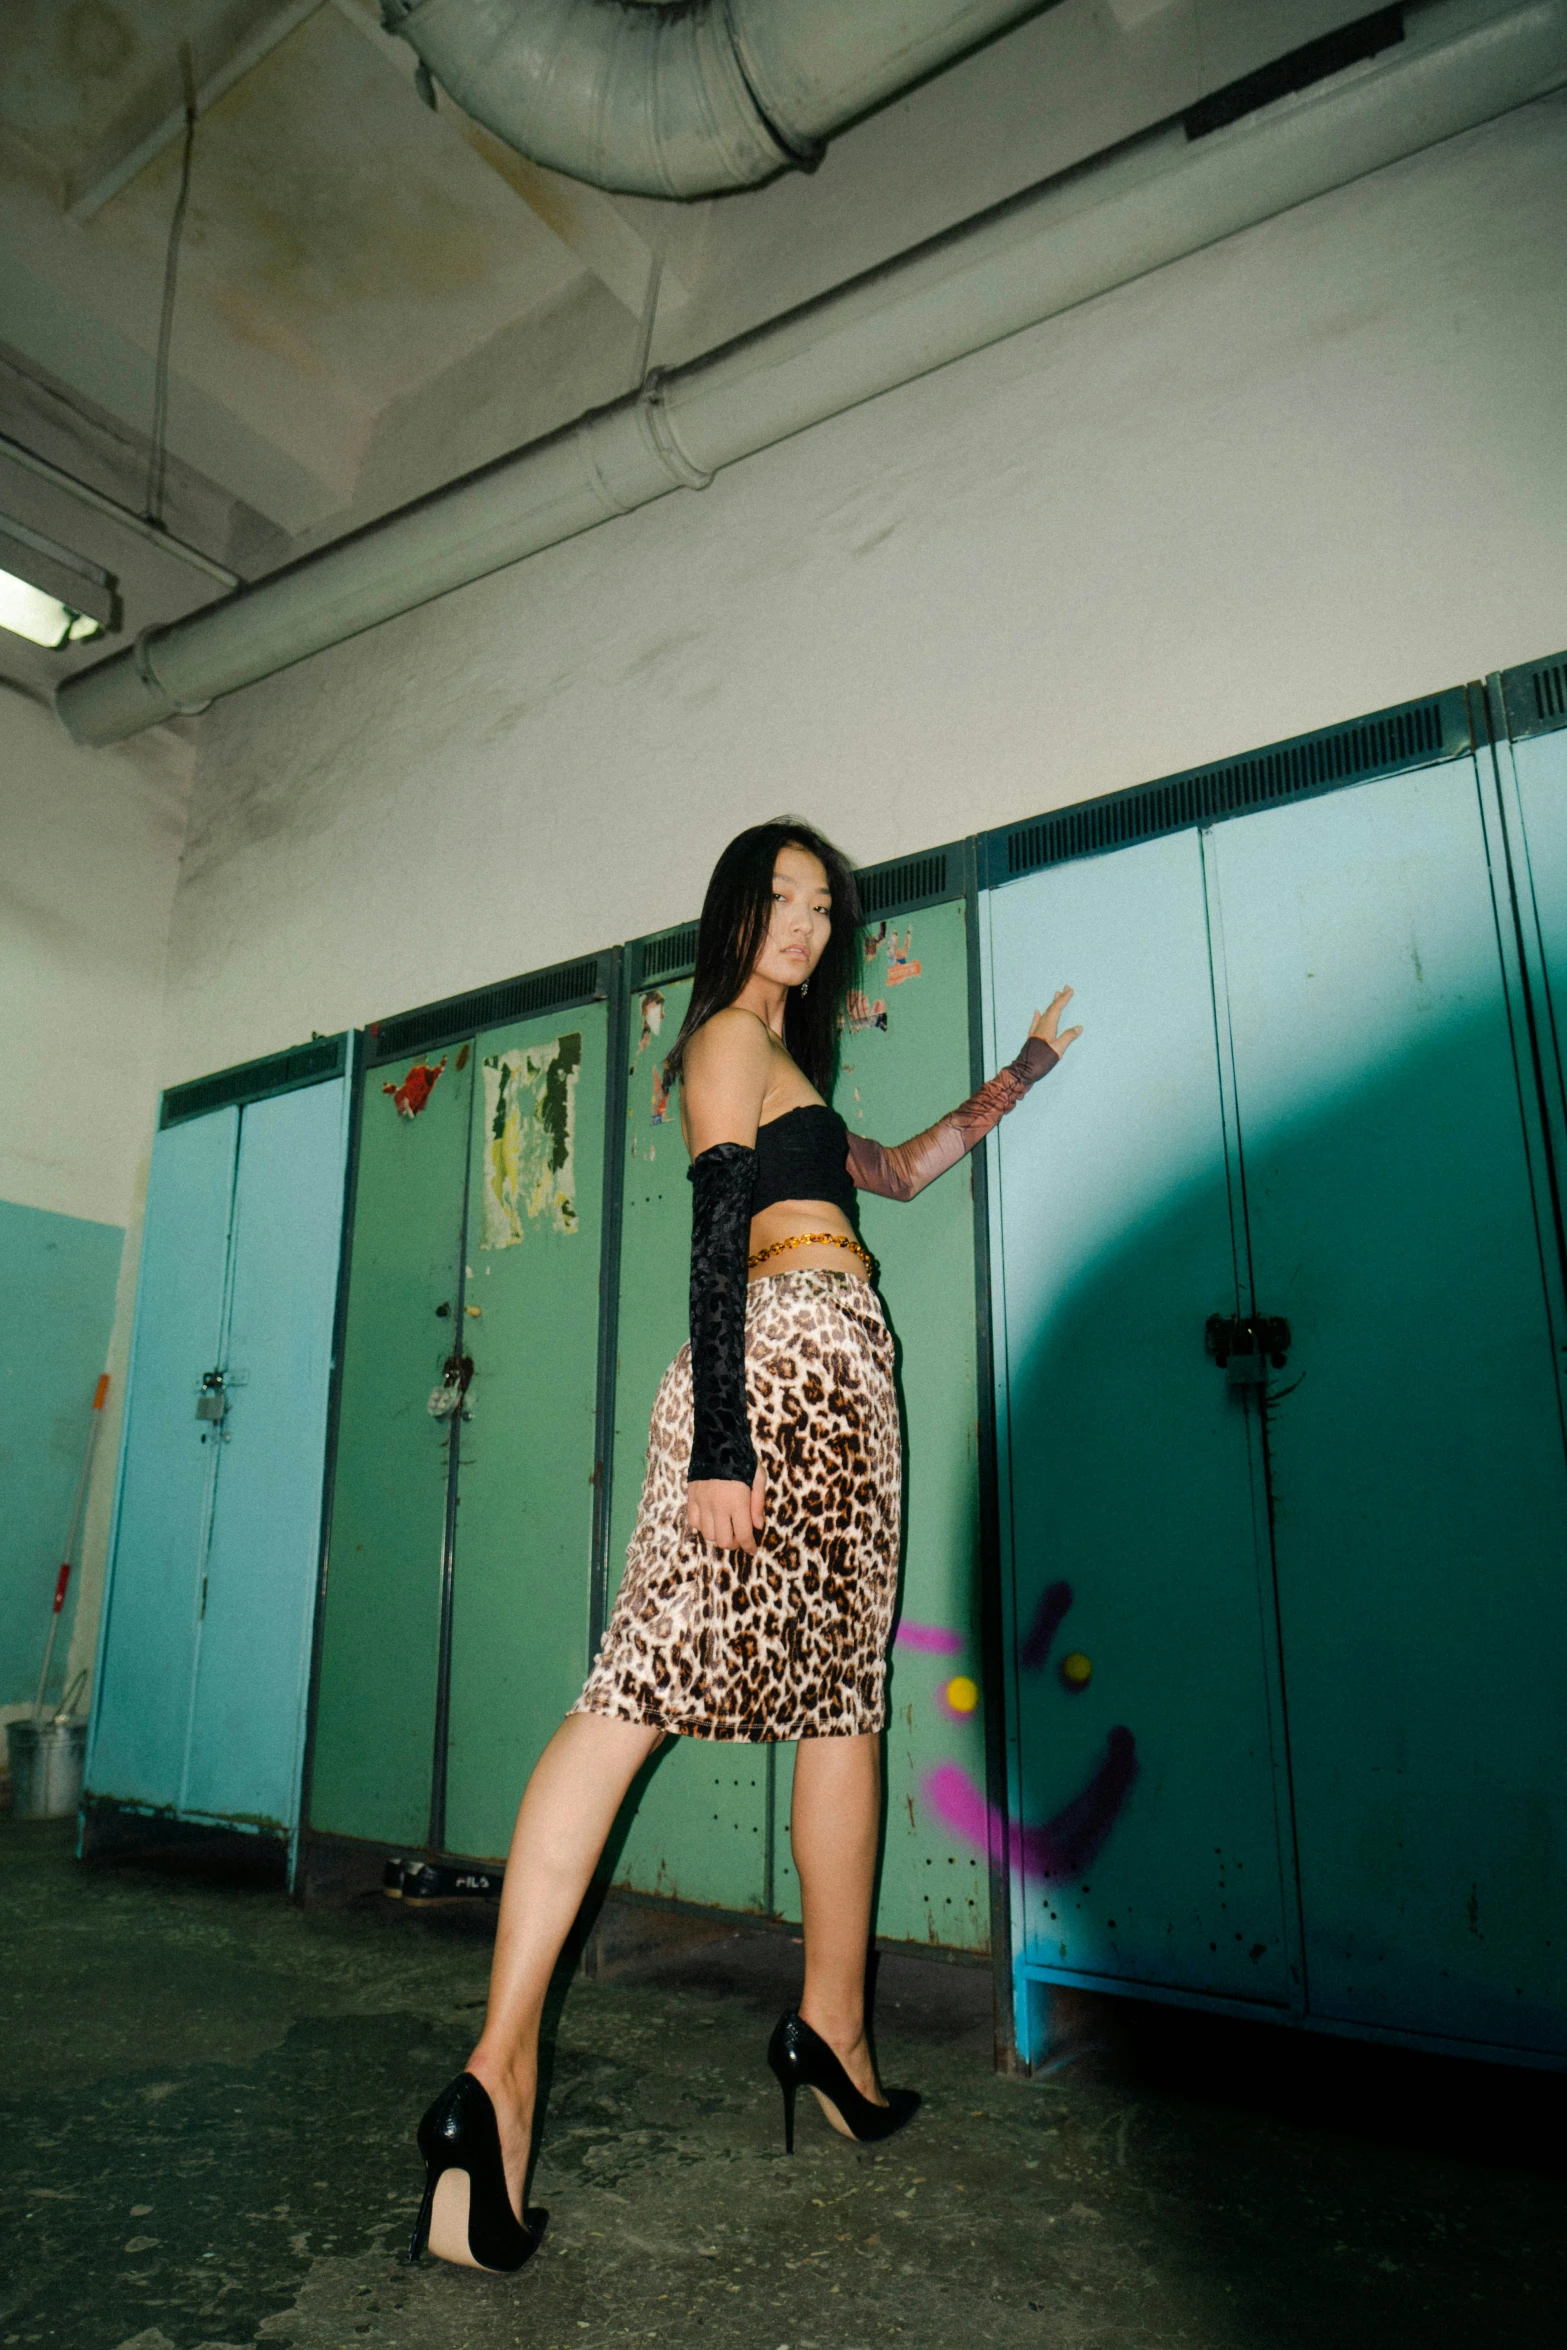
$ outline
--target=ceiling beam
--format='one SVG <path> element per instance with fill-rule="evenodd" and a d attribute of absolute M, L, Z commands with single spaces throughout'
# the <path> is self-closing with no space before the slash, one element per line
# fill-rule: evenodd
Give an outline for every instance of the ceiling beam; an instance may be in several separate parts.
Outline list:
<path fill-rule="evenodd" d="M 241 584 L 238 575 L 207 555 L 45 459 L 7 435 L 0 432 L 0 457 L 38 476 L 82 504 L 111 519 L 122 528 L 230 590 Z"/>
<path fill-rule="evenodd" d="M 176 107 L 124 155 L 91 166 L 89 184 L 66 206 L 71 219 L 87 220 L 183 134 L 185 120 L 184 107 Z M 325 0 L 291 0 L 197 88 L 196 110 L 199 117 L 315 13 Z"/>

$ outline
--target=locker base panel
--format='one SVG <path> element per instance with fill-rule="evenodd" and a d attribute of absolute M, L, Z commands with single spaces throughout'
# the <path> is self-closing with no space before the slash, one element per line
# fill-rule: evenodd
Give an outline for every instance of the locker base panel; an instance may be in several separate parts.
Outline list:
<path fill-rule="evenodd" d="M 798 1937 L 798 1921 L 689 1903 L 614 1887 L 591 1894 L 581 1960 L 586 1973 L 603 1977 L 628 1966 L 743 1931 Z M 300 1836 L 292 1884 L 293 1898 L 304 1907 L 342 1906 L 382 1890 L 386 1863 L 397 1858 L 453 1865 L 481 1865 L 476 1857 L 308 1831 Z M 989 1952 L 944 1947 L 926 1942 L 876 1937 L 876 1950 L 969 1969 L 989 1968 Z M 493 1903 L 475 1900 L 474 1910 L 493 1910 Z M 498 1863 L 484 1857 L 482 1865 L 492 1870 Z"/>
<path fill-rule="evenodd" d="M 726 1937 L 740 1928 L 770 1924 L 755 1917 L 650 1901 L 596 1888 L 586 1904 L 586 1932 L 579 1932 L 579 1957 L 584 1973 L 603 1979 L 637 1962 Z M 473 1857 L 313 1833 L 300 1838 L 293 1884 L 294 1899 L 303 1907 L 342 1907 L 383 1891 L 386 1863 L 397 1858 L 451 1865 L 473 1864 Z M 487 1898 L 463 1905 L 493 1919 L 496 1903 Z"/>
<path fill-rule="evenodd" d="M 1016 1970 L 1015 2038 L 1016 2070 L 1025 2077 L 1048 2074 L 1066 2055 L 1076 2054 L 1083 2030 L 1081 1994 L 1169 2006 L 1419 2052 L 1544 2071 L 1567 2071 L 1567 2059 L 1552 2051 L 1409 2031 L 1289 2010 L 1274 2003 L 1246 2001 L 1064 1969 L 1043 1969 L 1024 1964 Z"/>
<path fill-rule="evenodd" d="M 196 1867 L 282 1885 L 287 1879 L 289 1842 L 286 1830 L 193 1818 L 150 1807 L 145 1808 L 87 1796 L 79 1816 L 77 1858 L 95 1862 L 153 1862 Z"/>

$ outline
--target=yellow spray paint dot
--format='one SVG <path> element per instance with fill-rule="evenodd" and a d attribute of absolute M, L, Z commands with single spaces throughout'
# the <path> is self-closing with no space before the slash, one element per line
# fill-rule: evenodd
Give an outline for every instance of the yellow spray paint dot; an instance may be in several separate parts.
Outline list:
<path fill-rule="evenodd" d="M 966 1714 L 975 1710 L 979 1701 L 979 1689 L 974 1679 L 960 1674 L 947 1683 L 945 1693 L 947 1701 L 954 1711 Z"/>
<path fill-rule="evenodd" d="M 1081 1688 L 1089 1681 L 1093 1669 L 1090 1659 L 1082 1652 L 1072 1652 L 1063 1658 L 1060 1668 L 1062 1678 L 1070 1687 Z"/>

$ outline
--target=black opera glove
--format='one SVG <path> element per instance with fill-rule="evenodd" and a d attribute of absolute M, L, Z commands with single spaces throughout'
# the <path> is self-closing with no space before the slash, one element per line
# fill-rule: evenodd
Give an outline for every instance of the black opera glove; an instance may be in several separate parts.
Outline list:
<path fill-rule="evenodd" d="M 736 1143 L 719 1143 L 698 1155 L 688 1171 L 694 1194 L 689 1314 L 695 1434 L 687 1481 L 724 1480 L 753 1484 L 758 1464 L 749 1429 L 745 1380 L 745 1329 L 748 1288 L 747 1257 L 756 1168 L 756 1150 Z"/>

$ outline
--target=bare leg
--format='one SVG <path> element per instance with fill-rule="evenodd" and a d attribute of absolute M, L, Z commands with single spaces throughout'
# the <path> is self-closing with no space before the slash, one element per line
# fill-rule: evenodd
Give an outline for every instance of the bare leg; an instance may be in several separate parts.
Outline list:
<path fill-rule="evenodd" d="M 806 1983 L 799 2010 L 803 2020 L 833 2048 L 855 2086 L 874 2103 L 884 2104 L 865 2034 L 864 1992 L 870 1940 L 873 1881 L 880 1826 L 881 1741 L 878 1735 L 803 1739 L 798 1743 L 791 1810 L 791 1845 L 801 1883 Z M 826 2102 L 819 2099 L 828 2120 L 847 2135 L 846 2126 Z"/>
<path fill-rule="evenodd" d="M 513 2206 L 521 2213 L 537 2081 L 537 2044 L 543 2005 L 555 1965 L 630 1782 L 663 1736 L 658 1730 L 593 1715 L 569 1715 L 557 1730 L 532 1773 L 522 1799 L 507 1862 L 483 2033 L 466 2067 L 482 2082 L 494 2106 Z M 467 2265 L 467 2179 L 463 2173 L 447 2172 L 439 2184 L 430 2232 L 430 2249 L 440 2257 Z"/>

